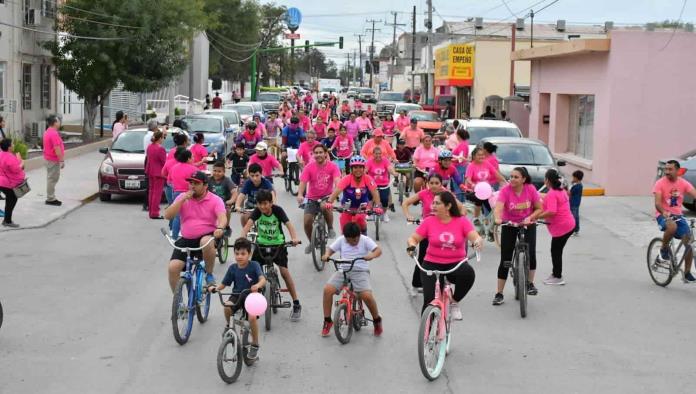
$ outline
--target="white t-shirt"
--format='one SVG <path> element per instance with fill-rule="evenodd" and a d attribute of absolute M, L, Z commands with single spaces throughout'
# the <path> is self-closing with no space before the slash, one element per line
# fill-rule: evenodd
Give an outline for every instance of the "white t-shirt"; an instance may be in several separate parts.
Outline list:
<path fill-rule="evenodd" d="M 377 248 L 378 245 L 370 238 L 364 235 L 361 235 L 358 244 L 354 246 L 349 244 L 343 235 L 336 239 L 329 247 L 332 251 L 340 253 L 340 259 L 350 260 L 366 256 L 370 252 Z M 363 260 L 359 260 L 354 264 L 353 271 L 369 271 L 369 265 L 367 261 Z"/>
<path fill-rule="evenodd" d="M 151 139 L 154 133 L 152 132 L 154 131 L 147 131 L 144 137 L 143 142 L 145 154 L 146 153 L 149 146 L 151 143 Z"/>

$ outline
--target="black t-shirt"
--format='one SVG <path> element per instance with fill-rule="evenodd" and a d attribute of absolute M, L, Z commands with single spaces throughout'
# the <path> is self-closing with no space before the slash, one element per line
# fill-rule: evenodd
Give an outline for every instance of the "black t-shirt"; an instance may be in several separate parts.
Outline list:
<path fill-rule="evenodd" d="M 227 160 L 232 161 L 232 166 L 234 171 L 240 173 L 238 172 L 242 172 L 246 169 L 249 159 L 249 157 L 244 153 L 241 157 L 235 152 L 231 152 L 226 156 Z"/>
<path fill-rule="evenodd" d="M 219 182 L 211 177 L 208 183 L 208 189 L 212 192 L 220 197 L 226 202 L 231 198 L 232 192 L 237 186 L 229 177 L 225 176 Z"/>
<path fill-rule="evenodd" d="M 267 216 L 261 213 L 261 211 L 257 208 L 251 213 L 250 218 L 256 223 L 257 231 L 258 231 L 257 242 L 261 245 L 281 245 L 285 243 L 285 238 L 282 227 L 282 224 L 286 223 L 290 220 L 283 209 L 277 205 L 273 205 L 271 214 Z"/>

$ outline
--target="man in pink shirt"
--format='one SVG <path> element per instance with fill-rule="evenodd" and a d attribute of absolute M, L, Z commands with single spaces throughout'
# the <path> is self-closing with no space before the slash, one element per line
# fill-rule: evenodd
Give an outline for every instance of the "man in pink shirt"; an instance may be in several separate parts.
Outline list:
<path fill-rule="evenodd" d="M 350 119 L 345 122 L 344 123 L 345 129 L 346 127 L 347 134 L 354 142 L 357 137 L 360 129 L 359 125 L 356 119 L 356 115 L 351 113 L 350 118 Z"/>
<path fill-rule="evenodd" d="M 375 147 L 380 147 L 383 156 L 387 159 L 392 161 L 396 160 L 396 156 L 394 151 L 390 144 L 384 139 L 384 135 L 383 131 L 378 127 L 373 133 L 373 138 L 366 141 L 361 150 L 360 154 L 369 161 L 373 156 L 373 151 Z"/>
<path fill-rule="evenodd" d="M 417 119 L 411 119 L 409 127 L 401 131 L 400 135 L 400 139 L 404 139 L 406 146 L 414 151 L 420 145 L 421 141 L 425 135 L 424 131 L 420 128 L 417 127 Z"/>
<path fill-rule="evenodd" d="M 47 205 L 59 206 L 63 203 L 55 198 L 55 187 L 60 177 L 60 171 L 64 166 L 64 154 L 65 150 L 64 145 L 58 130 L 60 127 L 60 119 L 55 115 L 50 115 L 47 119 L 47 123 L 48 127 L 44 133 L 43 138 L 43 156 L 46 162 L 47 174 L 47 197 L 45 203 Z"/>

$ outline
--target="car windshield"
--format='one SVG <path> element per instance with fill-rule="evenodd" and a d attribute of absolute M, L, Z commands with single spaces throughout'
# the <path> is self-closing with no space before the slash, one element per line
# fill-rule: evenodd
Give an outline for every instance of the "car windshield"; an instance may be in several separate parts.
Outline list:
<path fill-rule="evenodd" d="M 167 133 L 167 135 L 164 141 L 163 146 L 165 149 L 165 151 L 169 152 L 174 146 L 175 148 L 175 144 L 173 140 L 173 137 L 175 133 Z"/>
<path fill-rule="evenodd" d="M 230 105 L 232 106 L 227 106 L 224 108 L 232 109 L 238 112 L 238 114 L 242 116 L 246 115 L 250 116 L 254 114 L 254 110 L 253 107 L 246 105 Z"/>
<path fill-rule="evenodd" d="M 209 133 L 221 133 L 221 121 L 217 118 L 211 118 L 197 117 L 195 118 L 184 118 L 183 121 L 186 126 L 186 130 L 192 133 L 198 132 Z"/>
<path fill-rule="evenodd" d="M 440 121 L 440 119 L 436 112 L 414 112 L 416 111 L 409 113 L 409 115 L 412 120 L 414 119 L 418 121 Z"/>
<path fill-rule="evenodd" d="M 689 160 L 696 159 L 696 150 L 692 150 L 692 151 L 686 153 L 680 156 L 681 161 L 682 160 L 689 161 Z"/>
<path fill-rule="evenodd" d="M 280 94 L 272 93 L 261 93 L 257 96 L 257 100 L 261 102 L 277 102 L 281 100 L 281 98 Z"/>
<path fill-rule="evenodd" d="M 333 93 L 337 91 L 336 90 L 335 88 L 328 87 L 330 88 L 326 88 L 326 91 Z"/>
<path fill-rule="evenodd" d="M 403 111 L 407 111 L 418 110 L 422 109 L 420 106 L 416 105 L 408 105 L 406 106 L 398 106 L 395 108 L 395 112 L 400 114 Z"/>
<path fill-rule="evenodd" d="M 261 103 L 252 103 L 251 105 L 253 109 L 253 112 L 263 112 L 263 107 Z"/>
<path fill-rule="evenodd" d="M 515 128 L 495 127 L 467 127 L 466 129 L 470 135 L 469 144 L 471 145 L 475 145 L 479 143 L 481 139 L 489 137 L 521 137 L 521 134 L 519 130 Z"/>
<path fill-rule="evenodd" d="M 455 101 L 453 97 L 445 96 L 440 96 L 439 98 L 438 96 L 438 100 L 437 104 L 440 106 L 446 106 L 448 101 L 452 101 L 453 106 L 455 103 Z"/>
<path fill-rule="evenodd" d="M 389 93 L 384 92 L 380 94 L 380 100 L 383 101 L 403 101 L 404 97 L 403 93 L 399 93 L 393 92 Z"/>
<path fill-rule="evenodd" d="M 118 135 L 117 139 L 113 144 L 111 148 L 112 151 L 124 152 L 129 153 L 144 153 L 144 133 L 140 132 L 126 132 Z"/>
<path fill-rule="evenodd" d="M 239 115 L 234 111 L 228 111 L 210 112 L 206 111 L 205 114 L 215 115 L 219 115 L 224 117 L 226 121 L 230 123 L 232 125 L 239 124 L 240 122 Z"/>
<path fill-rule="evenodd" d="M 516 165 L 539 165 L 548 166 L 554 164 L 553 159 L 547 148 L 543 145 L 521 144 L 509 144 L 498 144 L 496 155 L 501 164 Z"/>
<path fill-rule="evenodd" d="M 357 90 L 361 93 L 369 93 L 374 94 L 374 90 L 369 88 L 364 88 Z"/>

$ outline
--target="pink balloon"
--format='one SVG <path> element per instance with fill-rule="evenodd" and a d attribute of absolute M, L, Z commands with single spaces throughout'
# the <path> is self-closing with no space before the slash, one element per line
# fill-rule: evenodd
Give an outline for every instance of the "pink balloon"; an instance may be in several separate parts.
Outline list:
<path fill-rule="evenodd" d="M 248 314 L 256 316 L 264 315 L 267 307 L 267 303 L 265 298 L 262 294 L 258 293 L 250 293 L 247 297 L 245 301 L 245 308 Z"/>
<path fill-rule="evenodd" d="M 486 200 L 491 196 L 493 191 L 491 186 L 489 183 L 485 182 L 480 182 L 475 185 L 474 192 L 476 197 L 480 200 Z"/>
<path fill-rule="evenodd" d="M 494 207 L 497 201 L 498 196 L 499 192 L 497 191 L 492 193 L 488 200 L 491 207 Z"/>

